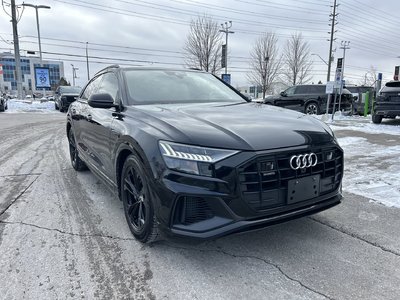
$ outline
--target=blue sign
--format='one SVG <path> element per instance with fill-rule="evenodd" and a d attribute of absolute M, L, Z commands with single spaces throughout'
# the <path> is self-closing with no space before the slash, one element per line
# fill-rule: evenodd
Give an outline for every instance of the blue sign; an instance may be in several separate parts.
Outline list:
<path fill-rule="evenodd" d="M 378 73 L 378 80 L 381 81 L 382 81 L 382 78 L 383 74 L 382 73 Z"/>
<path fill-rule="evenodd" d="M 51 87 L 50 83 L 49 68 L 41 67 L 36 67 L 35 70 L 35 85 L 37 89 L 40 88 L 49 88 Z"/>
<path fill-rule="evenodd" d="M 222 74 L 222 80 L 228 84 L 231 84 L 231 74 Z"/>

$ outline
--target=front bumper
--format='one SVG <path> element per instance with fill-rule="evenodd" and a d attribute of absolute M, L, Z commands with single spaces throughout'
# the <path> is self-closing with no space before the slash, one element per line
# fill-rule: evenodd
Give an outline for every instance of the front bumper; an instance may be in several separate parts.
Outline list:
<path fill-rule="evenodd" d="M 277 153 L 266 151 L 258 153 L 243 152 L 216 165 L 215 172 L 217 178 L 211 178 L 166 171 L 164 175 L 152 188 L 154 198 L 159 203 L 157 214 L 161 229 L 165 236 L 172 238 L 178 237 L 202 239 L 211 239 L 237 232 L 256 230 L 274 224 L 297 218 L 327 209 L 340 203 L 342 197 L 340 189 L 343 170 L 343 152 L 337 145 L 331 145 L 327 147 L 320 147 L 316 149 L 310 149 L 306 147 L 299 147 L 292 149 L 287 149 Z M 318 194 L 314 197 L 302 198 L 298 201 L 291 201 L 288 192 L 290 183 L 296 180 L 307 182 L 306 177 L 318 176 Z M 286 158 L 294 154 L 308 153 L 311 151 L 316 152 L 320 162 L 315 166 L 301 171 L 294 171 L 287 168 Z M 273 160 L 277 165 L 275 172 L 268 172 L 263 169 L 267 160 Z M 336 153 L 327 160 L 324 160 L 326 153 Z"/>

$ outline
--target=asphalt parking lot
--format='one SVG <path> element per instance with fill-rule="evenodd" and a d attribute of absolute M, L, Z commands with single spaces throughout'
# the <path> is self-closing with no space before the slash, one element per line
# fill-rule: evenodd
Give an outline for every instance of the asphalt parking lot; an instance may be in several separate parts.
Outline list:
<path fill-rule="evenodd" d="M 343 204 L 322 213 L 264 229 L 260 231 L 225 237 L 218 240 L 196 245 L 163 241 L 150 246 L 142 245 L 133 239 L 124 218 L 122 204 L 88 171 L 77 173 L 70 166 L 65 129 L 65 113 L 17 113 L 0 115 L 0 288 L 0 298 L 5 299 L 210 299 L 400 299 L 400 208 L 380 204 L 375 197 L 363 195 L 345 187 Z M 400 135 L 387 135 L 371 131 L 360 133 L 346 123 L 336 126 L 338 138 L 361 137 L 376 148 L 400 145 Z M 354 159 L 367 160 L 353 155 L 351 161 L 345 156 L 347 183 L 353 185 L 352 176 L 358 171 Z M 391 167 L 378 162 L 375 167 L 381 171 Z M 400 191 L 398 181 L 396 185 L 390 184 L 393 191 Z M 400 120 L 395 120 L 386 126 L 399 126 Z M 356 149 L 364 144 L 353 143 Z M 367 152 L 372 149 L 358 149 Z"/>

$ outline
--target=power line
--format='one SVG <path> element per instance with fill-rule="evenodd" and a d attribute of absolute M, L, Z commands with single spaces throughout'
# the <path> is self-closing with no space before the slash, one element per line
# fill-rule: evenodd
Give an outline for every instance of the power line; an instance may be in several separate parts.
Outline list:
<path fill-rule="evenodd" d="M 54 0 L 54 1 L 76 6 L 88 8 L 125 15 L 134 15 L 141 18 L 150 19 L 161 20 L 165 22 L 169 22 L 184 25 L 190 24 L 190 22 L 181 21 L 181 20 L 168 17 L 162 17 L 155 15 L 148 14 L 142 13 L 138 13 L 130 10 L 124 9 L 123 12 L 118 8 L 106 5 L 102 5 L 95 3 L 79 0 L 67 0 L 69 1 L 61 0 Z M 247 20 L 236 18 L 230 18 L 234 21 L 240 24 L 257 26 L 262 27 L 269 26 L 274 28 L 291 29 L 302 29 L 314 32 L 323 32 L 323 30 L 319 30 L 312 28 L 299 26 L 295 25 L 291 26 L 287 26 L 278 24 L 261 22 L 251 22 Z M 225 19 L 225 16 L 213 15 L 209 15 L 212 17 L 221 19 Z M 77 3 L 72 3 L 68 1 L 79 2 Z"/>

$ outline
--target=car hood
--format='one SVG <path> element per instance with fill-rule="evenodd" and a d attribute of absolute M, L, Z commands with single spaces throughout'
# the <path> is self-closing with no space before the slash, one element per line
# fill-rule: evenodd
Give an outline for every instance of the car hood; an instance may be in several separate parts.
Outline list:
<path fill-rule="evenodd" d="M 134 110 L 139 110 L 141 114 L 141 119 L 149 125 L 163 133 L 162 139 L 202 146 L 242 150 L 263 150 L 306 145 L 327 143 L 333 139 L 328 126 L 313 117 L 285 109 L 254 103 L 227 104 L 215 103 L 180 105 L 173 104 L 157 105 L 145 105 L 135 106 Z"/>

